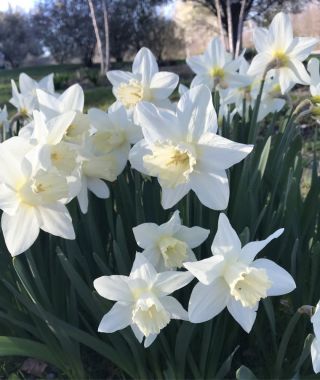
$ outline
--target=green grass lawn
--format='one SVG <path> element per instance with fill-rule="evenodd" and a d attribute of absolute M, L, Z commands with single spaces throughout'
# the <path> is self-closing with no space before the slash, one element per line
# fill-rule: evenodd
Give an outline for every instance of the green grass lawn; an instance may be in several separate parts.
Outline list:
<path fill-rule="evenodd" d="M 81 65 L 73 64 L 66 64 L 64 65 L 52 65 L 5 70 L 0 70 L 0 105 L 1 107 L 6 104 L 10 113 L 14 113 L 14 108 L 10 105 L 9 100 L 11 97 L 11 79 L 15 80 L 18 83 L 20 73 L 24 72 L 36 80 L 38 80 L 51 73 L 55 73 L 55 84 L 58 92 L 61 92 L 73 83 L 80 82 L 85 79 L 89 79 L 93 82 L 91 87 L 83 86 L 85 94 L 85 109 L 93 107 L 97 107 L 105 109 L 114 102 L 114 97 L 112 93 L 111 88 L 106 79 L 104 84 L 104 80 L 98 79 L 99 68 L 96 66 L 84 69 Z M 95 87 L 93 87 L 96 80 L 98 82 Z"/>

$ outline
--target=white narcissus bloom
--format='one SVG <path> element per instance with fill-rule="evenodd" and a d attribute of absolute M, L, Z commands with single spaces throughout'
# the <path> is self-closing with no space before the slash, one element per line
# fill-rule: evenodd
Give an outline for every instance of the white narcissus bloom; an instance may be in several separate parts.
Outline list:
<path fill-rule="evenodd" d="M 314 313 L 311 319 L 313 326 L 315 337 L 311 345 L 311 355 L 313 368 L 315 373 L 319 373 L 320 371 L 320 302 L 318 302 Z"/>
<path fill-rule="evenodd" d="M 247 61 L 243 58 L 239 69 L 239 73 L 247 78 L 247 85 L 233 89 L 226 90 L 220 92 L 220 106 L 224 106 L 232 104 L 235 104 L 235 108 L 239 115 L 243 117 L 244 105 L 243 99 L 246 99 L 246 117 L 248 117 L 250 107 L 253 109 L 258 96 L 261 84 L 262 76 L 253 76 L 246 74 L 248 73 L 249 65 Z M 274 70 L 271 70 L 266 77 L 261 99 L 257 120 L 258 122 L 262 120 L 270 113 L 279 112 L 284 106 L 286 102 L 281 96 L 278 77 Z M 228 117 L 228 108 L 223 116 Z"/>
<path fill-rule="evenodd" d="M 36 94 L 39 105 L 39 109 L 48 121 L 53 118 L 71 111 L 76 113 L 71 125 L 67 126 L 63 140 L 69 142 L 77 144 L 81 144 L 89 132 L 90 125 L 87 114 L 83 114 L 84 100 L 84 92 L 80 85 L 76 84 L 70 87 L 60 95 L 56 94 L 51 94 L 40 89 L 36 89 Z M 33 133 L 34 123 L 32 122 L 20 130 L 19 135 L 25 138 L 31 138 Z"/>
<path fill-rule="evenodd" d="M 15 106 L 21 115 L 26 116 L 30 116 L 33 110 L 38 109 L 38 103 L 36 93 L 36 89 L 41 89 L 46 92 L 52 94 L 54 93 L 54 89 L 53 74 L 49 74 L 38 82 L 34 80 L 25 73 L 21 73 L 19 77 L 19 82 L 20 94 L 14 80 L 11 81 L 12 87 L 12 98 L 10 99 L 10 103 Z"/>
<path fill-rule="evenodd" d="M 134 59 L 132 69 L 132 73 L 118 70 L 114 70 L 107 72 L 107 76 L 113 87 L 113 92 L 118 102 L 119 102 L 126 108 L 130 115 L 133 114 L 134 120 L 135 122 L 135 107 L 142 101 L 147 101 L 155 104 L 161 107 L 170 107 L 170 102 L 168 99 L 178 84 L 179 78 L 176 74 L 168 72 L 160 72 L 155 57 L 149 49 L 142 47 Z"/>
<path fill-rule="evenodd" d="M 232 54 L 227 52 L 221 42 L 219 37 L 215 37 L 210 42 L 207 49 L 204 54 L 187 58 L 186 62 L 190 68 L 194 71 L 196 75 L 192 82 L 191 87 L 192 87 L 202 84 L 206 85 L 212 90 L 216 88 L 220 90 L 221 89 L 232 88 L 240 86 L 244 86 L 247 82 L 247 78 L 238 74 L 237 71 L 240 65 L 242 56 L 234 60 L 233 61 Z"/>
<path fill-rule="evenodd" d="M 192 280 L 193 276 L 187 272 L 168 271 L 168 272 L 157 273 L 155 269 L 141 253 L 137 253 L 131 272 L 129 276 L 118 275 L 102 276 L 94 281 L 94 286 L 98 293 L 103 297 L 110 300 L 117 301 L 108 313 L 102 319 L 98 329 L 99 332 L 111 333 L 123 329 L 130 325 L 140 344 L 145 336 L 144 346 L 147 347 L 151 345 L 161 330 L 169 323 L 171 319 L 178 319 L 187 320 L 187 313 L 179 302 L 173 297 L 168 295 L 185 286 Z"/>
<path fill-rule="evenodd" d="M 226 307 L 233 317 L 242 327 L 246 332 L 250 332 L 255 320 L 258 307 L 260 300 L 269 296 L 274 296 L 288 293 L 295 289 L 295 282 L 289 273 L 269 259 L 260 259 L 254 260 L 256 255 L 273 239 L 277 238 L 283 233 L 283 229 L 279 229 L 263 241 L 250 242 L 241 248 L 241 243 L 225 214 L 219 214 L 218 229 L 211 247 L 213 256 L 197 262 L 184 263 L 184 266 L 200 281 L 193 289 L 190 299 L 188 312 L 190 321 L 196 323 L 204 322 L 213 318 Z"/>
<path fill-rule="evenodd" d="M 203 243 L 209 235 L 210 231 L 197 226 L 189 228 L 181 224 L 179 215 L 179 211 L 175 211 L 169 221 L 160 226 L 154 223 L 145 223 L 133 228 L 133 231 L 137 244 L 145 250 L 142 252 L 155 268 L 160 272 L 166 270 L 170 270 L 182 267 L 183 262 L 197 260 L 192 249 Z"/>
<path fill-rule="evenodd" d="M 310 82 L 310 78 L 302 62 L 307 58 L 319 40 L 317 38 L 305 37 L 300 37 L 294 38 L 291 21 L 289 15 L 279 12 L 273 19 L 268 29 L 262 28 L 255 29 L 253 37 L 255 46 L 258 53 L 253 59 L 249 69 L 248 74 L 252 75 L 263 74 L 265 70 L 275 68 L 279 76 L 279 79 L 282 95 L 289 89 L 291 85 L 296 83 L 307 84 Z"/>
<path fill-rule="evenodd" d="M 107 184 L 102 180 L 115 181 L 117 177 L 124 169 L 126 165 L 131 145 L 139 140 L 141 136 L 141 130 L 128 119 L 128 116 L 123 106 L 116 104 L 109 108 L 108 113 L 97 109 L 89 109 L 88 116 L 91 130 L 91 134 L 87 136 L 80 150 L 81 162 L 81 190 L 78 196 L 79 205 L 83 213 L 87 213 L 88 203 L 88 189 L 100 198 L 108 198 L 110 193 Z"/>
<path fill-rule="evenodd" d="M 32 148 L 30 144 L 20 137 L 13 137 L 0 144 L 0 207 L 3 211 L 1 221 L 1 225 L 6 245 L 12 256 L 18 255 L 28 249 L 35 241 L 41 229 L 54 235 L 73 240 L 75 236 L 71 218 L 67 209 L 64 204 L 69 196 L 69 190 L 66 178 L 58 174 L 55 170 L 47 171 L 40 170 L 34 171 L 31 163 L 24 157 Z"/>
<path fill-rule="evenodd" d="M 80 160 L 78 150 L 78 146 L 64 141 L 63 139 L 69 126 L 73 121 L 76 114 L 73 110 L 56 116 L 47 121 L 44 114 L 38 111 L 33 111 L 33 130 L 31 138 L 29 140 L 33 147 L 26 156 L 33 164 L 34 170 L 40 169 L 45 170 L 50 170 L 54 167 L 61 175 L 66 177 L 70 190 L 70 199 L 78 195 L 81 186 L 80 177 Z"/>
<path fill-rule="evenodd" d="M 147 102 L 139 104 L 137 110 L 139 123 L 142 128 L 144 139 L 137 143 L 132 149 L 129 156 L 132 167 L 145 174 L 157 177 L 162 189 L 162 206 L 166 209 L 171 208 L 191 190 L 195 192 L 202 204 L 212 209 L 221 210 L 226 209 L 229 198 L 229 185 L 226 170 L 246 157 L 251 151 L 254 146 L 236 143 L 217 135 L 217 120 L 210 91 L 208 87 L 201 85 L 194 88 L 184 94 L 178 103 L 176 113 L 166 110 L 162 110 Z"/>

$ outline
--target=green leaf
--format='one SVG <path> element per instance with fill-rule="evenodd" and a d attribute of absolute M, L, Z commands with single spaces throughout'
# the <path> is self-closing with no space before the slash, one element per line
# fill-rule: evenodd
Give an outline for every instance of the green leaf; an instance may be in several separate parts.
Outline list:
<path fill-rule="evenodd" d="M 9 356 L 19 356 L 30 357 L 38 359 L 51 364 L 61 369 L 61 362 L 55 361 L 54 357 L 48 348 L 44 344 L 40 343 L 27 339 L 18 338 L 14 337 L 0 336 L 0 357 Z"/>

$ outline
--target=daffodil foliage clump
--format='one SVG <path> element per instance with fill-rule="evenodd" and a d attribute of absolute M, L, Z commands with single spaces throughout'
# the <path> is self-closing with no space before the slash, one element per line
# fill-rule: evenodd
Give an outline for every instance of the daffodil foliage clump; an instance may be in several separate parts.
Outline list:
<path fill-rule="evenodd" d="M 160 71 L 151 51 L 143 47 L 134 58 L 131 72 L 116 70 L 106 72 L 116 100 L 108 110 L 90 109 L 85 114 L 83 90 L 76 83 L 61 94 L 55 93 L 52 74 L 38 82 L 22 73 L 18 88 L 13 81 L 11 102 L 18 110 L 9 122 L 4 108 L 1 114 L 3 141 L 0 145 L 0 202 L 3 239 L 1 246 L 0 319 L 0 355 L 35 357 L 53 365 L 70 379 L 89 378 L 88 367 L 102 377 L 146 379 L 279 378 L 297 378 L 320 371 L 320 327 L 319 305 L 314 309 L 320 297 L 320 218 L 318 160 L 314 152 L 311 182 L 307 194 L 300 191 L 303 172 L 301 122 L 306 120 L 317 126 L 320 104 L 320 83 L 319 60 L 308 57 L 319 40 L 307 37 L 293 37 L 289 16 L 279 12 L 267 30 L 259 28 L 253 33 L 257 54 L 249 64 L 242 55 L 234 59 L 217 37 L 212 40 L 204 54 L 187 58 L 187 63 L 195 75 L 189 87 L 179 84 L 179 101 L 173 102 L 171 96 L 180 82 L 175 73 Z M 289 91 L 297 84 L 310 87 L 311 94 L 295 101 Z M 309 58 L 306 69 L 302 63 Z"/>

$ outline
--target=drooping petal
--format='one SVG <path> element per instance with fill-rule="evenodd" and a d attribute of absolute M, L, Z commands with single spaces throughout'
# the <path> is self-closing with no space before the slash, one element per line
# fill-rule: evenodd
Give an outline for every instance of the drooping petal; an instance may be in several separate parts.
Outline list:
<path fill-rule="evenodd" d="M 251 330 L 255 321 L 258 307 L 258 303 L 254 308 L 246 307 L 242 306 L 241 302 L 240 301 L 236 301 L 233 297 L 230 297 L 227 306 L 228 310 L 233 317 L 248 334 Z"/>
<path fill-rule="evenodd" d="M 109 198 L 110 195 L 110 191 L 107 184 L 102 180 L 97 178 L 88 178 L 87 183 L 88 189 L 98 197 L 98 198 L 105 199 Z"/>
<path fill-rule="evenodd" d="M 139 342 L 139 343 L 143 343 L 142 342 L 144 336 L 142 332 L 140 330 L 135 324 L 131 324 L 131 327 L 133 332 L 135 336 Z"/>
<path fill-rule="evenodd" d="M 221 276 L 224 268 L 224 257 L 221 255 L 216 255 L 199 261 L 191 262 L 186 262 L 183 264 L 186 269 L 202 283 L 206 285 L 210 284 L 214 281 Z"/>
<path fill-rule="evenodd" d="M 175 235 L 178 239 L 183 241 L 186 242 L 191 249 L 197 247 L 205 241 L 209 235 L 210 231 L 206 229 L 196 226 L 190 228 L 185 226 L 180 226 L 179 230 L 175 233 Z"/>
<path fill-rule="evenodd" d="M 167 271 L 165 272 L 158 273 L 154 279 L 153 287 L 159 292 L 160 292 L 162 296 L 170 294 L 179 289 L 185 286 L 192 281 L 193 275 L 187 271 L 183 272 L 177 271 Z"/>
<path fill-rule="evenodd" d="M 170 319 L 188 320 L 188 314 L 187 312 L 177 300 L 173 297 L 169 296 L 164 296 L 166 297 L 161 298 L 161 302 L 165 309 L 170 313 Z"/>
<path fill-rule="evenodd" d="M 179 77 L 176 74 L 168 72 L 158 72 L 152 77 L 150 85 L 150 89 L 152 93 L 152 96 L 157 99 L 165 99 L 169 97 L 172 93 L 176 87 L 179 81 Z"/>
<path fill-rule="evenodd" d="M 159 227 L 157 224 L 153 223 L 143 223 L 133 228 L 133 233 L 136 241 L 138 245 L 139 246 L 144 249 L 154 245 L 156 242 L 156 240 L 159 236 Z"/>
<path fill-rule="evenodd" d="M 136 256 L 131 270 L 130 277 L 130 278 L 135 279 L 142 279 L 148 283 L 153 283 L 156 277 L 157 273 L 154 268 L 143 254 L 137 251 Z"/>
<path fill-rule="evenodd" d="M 267 66 L 272 60 L 272 56 L 269 54 L 264 52 L 256 55 L 252 60 L 248 70 L 247 74 L 253 76 L 263 73 Z"/>
<path fill-rule="evenodd" d="M 297 83 L 306 84 L 310 84 L 310 77 L 307 71 L 302 63 L 297 59 L 290 59 L 288 66 L 294 73 L 297 79 Z"/>
<path fill-rule="evenodd" d="M 95 288 L 99 295 L 107 299 L 114 301 L 133 302 L 133 297 L 127 282 L 128 276 L 112 275 L 110 276 L 102 276 L 94 280 L 93 284 Z"/>
<path fill-rule="evenodd" d="M 217 233 L 214 238 L 211 248 L 213 255 L 220 255 L 237 258 L 239 255 L 241 248 L 241 243 L 239 238 L 237 234 L 231 225 L 226 215 L 222 213 L 219 216 Z"/>
<path fill-rule="evenodd" d="M 292 85 L 299 82 L 299 78 L 295 75 L 295 73 L 291 68 L 287 67 L 284 67 L 277 71 L 279 71 L 279 82 L 281 90 L 281 93 L 284 94 L 290 89 Z"/>
<path fill-rule="evenodd" d="M 267 259 L 257 259 L 250 265 L 257 268 L 261 268 L 266 270 L 268 278 L 272 282 L 272 286 L 267 290 L 267 296 L 276 296 L 285 294 L 289 293 L 295 289 L 296 285 L 294 280 L 290 274 L 284 269 L 272 261 Z"/>
<path fill-rule="evenodd" d="M 59 236 L 66 239 L 75 239 L 75 234 L 73 226 L 71 217 L 65 205 L 57 202 L 55 204 L 39 206 L 38 210 L 40 217 L 40 228 L 44 231 L 56 236 Z"/>
<path fill-rule="evenodd" d="M 253 145 L 242 144 L 234 142 L 223 137 L 215 134 L 209 133 L 205 133 L 199 141 L 198 151 L 201 152 L 199 160 L 200 170 L 212 172 L 214 170 L 222 170 L 227 169 L 244 159 L 253 149 Z"/>
<path fill-rule="evenodd" d="M 15 214 L 11 216 L 5 213 L 2 214 L 1 225 L 6 245 L 11 255 L 15 256 L 20 254 L 27 250 L 36 240 L 40 230 L 38 217 L 36 209 L 32 207 L 22 204 L 21 203 Z"/>
<path fill-rule="evenodd" d="M 157 338 L 158 334 L 150 334 L 149 336 L 145 338 L 144 345 L 145 348 L 147 348 L 153 343 L 156 338 Z"/>
<path fill-rule="evenodd" d="M 251 242 L 245 245 L 241 250 L 241 261 L 247 263 L 245 264 L 250 264 L 254 259 L 257 254 L 270 242 L 274 239 L 279 237 L 280 236 L 281 236 L 285 229 L 281 228 L 276 231 L 267 238 L 264 240 Z"/>
<path fill-rule="evenodd" d="M 201 323 L 209 320 L 213 318 L 221 312 L 227 305 L 228 301 L 230 297 L 229 292 L 229 288 L 223 279 L 218 279 L 209 285 L 205 285 L 199 282 L 194 288 L 191 294 L 188 311 L 189 319 L 192 323 Z"/>
<path fill-rule="evenodd" d="M 196 194 L 202 204 L 209 208 L 216 210 L 223 210 L 227 208 L 229 197 L 229 185 L 227 176 L 224 170 L 218 170 L 214 173 L 202 172 L 193 172 L 190 178 L 190 184 L 191 188 Z"/>
<path fill-rule="evenodd" d="M 123 329 L 131 324 L 131 313 L 132 315 L 131 307 L 125 304 L 120 304 L 122 303 L 118 302 L 114 304 L 114 305 L 108 313 L 104 315 L 99 325 L 98 330 L 100 332 L 111 333 Z"/>
<path fill-rule="evenodd" d="M 190 186 L 189 182 L 184 184 L 178 185 L 174 188 L 166 188 L 162 186 L 162 191 L 161 204 L 164 209 L 168 209 L 172 207 L 180 201 L 190 190 Z"/>
<path fill-rule="evenodd" d="M 87 181 L 87 177 L 84 175 L 82 175 L 81 178 L 81 189 L 78 195 L 77 196 L 78 202 L 82 213 L 85 214 L 87 213 L 88 209 L 88 198 Z"/>

